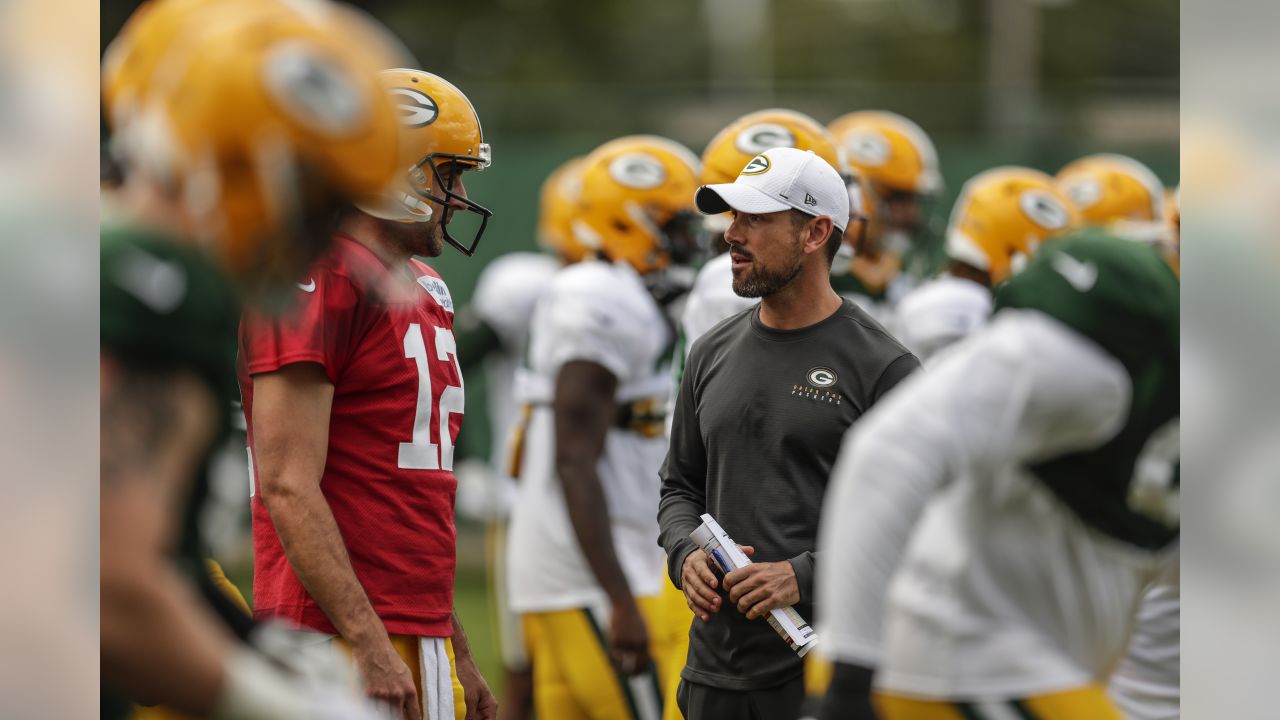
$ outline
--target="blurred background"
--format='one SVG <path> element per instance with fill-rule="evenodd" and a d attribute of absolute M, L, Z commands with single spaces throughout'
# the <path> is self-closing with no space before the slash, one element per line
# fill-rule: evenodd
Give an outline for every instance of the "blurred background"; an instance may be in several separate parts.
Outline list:
<path fill-rule="evenodd" d="M 938 210 L 944 217 L 962 181 L 991 165 L 1019 162 L 1051 172 L 1087 152 L 1123 152 L 1149 164 L 1167 185 L 1177 185 L 1179 6 L 1174 0 L 590 0 L 470 0 L 464 3 L 381 0 L 361 4 L 402 38 L 424 68 L 448 78 L 472 98 L 494 152 L 493 170 L 467 179 L 472 196 L 496 212 L 477 257 L 469 260 L 448 252 L 436 263 L 456 296 L 465 299 L 484 262 L 506 251 L 532 247 L 538 185 L 558 163 L 619 135 L 643 132 L 669 136 L 699 153 L 718 130 L 743 113 L 772 106 L 807 112 L 823 124 L 854 109 L 889 109 L 915 120 L 935 139 L 948 189 Z M 105 0 L 102 5 L 102 38 L 109 41 L 137 2 Z"/>
<path fill-rule="evenodd" d="M 476 107 L 493 150 L 493 168 L 467 179 L 468 193 L 495 213 L 475 258 L 448 251 L 432 262 L 464 305 L 485 263 L 510 251 L 533 250 L 539 184 L 556 165 L 621 134 L 654 133 L 680 141 L 699 154 L 717 131 L 742 114 L 771 106 L 799 110 L 824 123 L 854 110 L 888 109 L 913 119 L 935 140 L 946 188 L 932 209 L 935 240 L 939 240 L 952 200 L 966 178 L 995 165 L 1020 163 L 1052 173 L 1076 157 L 1095 152 L 1120 152 L 1148 164 L 1168 187 L 1179 184 L 1179 4 L 1173 0 L 585 0 L 473 0 L 444 3 L 416 0 L 358 2 L 400 37 L 426 70 L 442 75 L 466 92 Z M 483 525 L 459 516 L 458 605 L 483 671 L 492 683 L 501 678 L 485 586 Z M 251 597 L 251 566 L 243 447 L 231 447 L 220 474 L 224 511 L 210 519 L 227 574 Z M 460 451 L 481 466 L 491 448 L 482 372 L 467 373 L 467 418 L 459 440 Z M 100 40 L 104 48 L 138 3 L 130 0 L 103 0 Z M 459 466 L 460 482 L 475 481 Z"/>

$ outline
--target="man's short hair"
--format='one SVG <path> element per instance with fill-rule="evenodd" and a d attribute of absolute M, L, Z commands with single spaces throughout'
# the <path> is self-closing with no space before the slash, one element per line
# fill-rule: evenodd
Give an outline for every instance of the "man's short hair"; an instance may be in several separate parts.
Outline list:
<path fill-rule="evenodd" d="M 824 253 L 829 268 L 833 263 L 843 239 L 843 233 L 833 222 L 830 233 L 824 246 Z M 798 228 L 817 217 L 792 208 L 789 212 L 794 226 Z"/>

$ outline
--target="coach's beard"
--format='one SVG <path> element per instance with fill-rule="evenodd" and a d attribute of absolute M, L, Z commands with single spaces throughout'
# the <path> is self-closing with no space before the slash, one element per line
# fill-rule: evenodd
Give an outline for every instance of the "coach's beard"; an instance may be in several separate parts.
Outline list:
<path fill-rule="evenodd" d="M 751 267 L 733 274 L 732 289 L 739 297 L 758 298 L 774 294 L 789 285 L 798 275 L 801 269 L 803 254 L 798 252 L 790 264 L 782 269 L 772 270 L 762 267 L 754 258 Z"/>

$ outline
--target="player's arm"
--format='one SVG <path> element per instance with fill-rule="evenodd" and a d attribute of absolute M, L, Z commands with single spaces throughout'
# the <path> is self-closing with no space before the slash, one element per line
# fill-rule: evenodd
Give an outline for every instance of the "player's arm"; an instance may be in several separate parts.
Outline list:
<path fill-rule="evenodd" d="M 927 500 L 949 475 L 966 464 L 965 454 L 988 442 L 984 436 L 1003 424 L 1010 383 L 1018 384 L 1012 368 L 985 364 L 971 353 L 944 364 L 899 389 L 851 428 L 846 436 L 832 474 L 820 525 L 817 566 L 818 624 L 836 667 L 819 716 L 822 720 L 875 718 L 871 703 L 872 675 L 878 664 L 886 589 Z"/>
<path fill-rule="evenodd" d="M 206 452 L 212 429 L 211 410 L 200 413 L 191 406 L 193 381 L 162 381 L 153 393 L 138 394 L 136 385 L 111 392 L 120 374 L 104 370 L 100 520 L 100 567 L 101 667 L 104 680 L 133 699 L 162 704 L 192 716 L 262 720 L 314 717 L 321 706 L 343 717 L 368 718 L 368 710 L 335 692 L 318 699 L 314 688 L 292 677 L 231 636 L 187 580 L 176 571 L 170 558 L 179 499 L 187 492 L 191 471 Z M 116 367 L 104 354 L 104 368 Z"/>
<path fill-rule="evenodd" d="M 1063 330 L 1045 331 L 1014 318 L 987 328 L 944 357 L 937 367 L 901 386 L 855 426 L 846 437 L 831 479 L 819 534 L 818 601 L 820 632 L 845 684 L 830 690 L 833 702 L 855 696 L 848 684 L 857 682 L 859 690 L 869 690 L 869 671 L 879 663 L 886 590 L 929 497 L 950 478 L 965 473 L 978 480 L 995 478 L 1008 463 L 1097 444 L 1115 431 L 1128 405 L 1127 379 L 1119 365 L 1080 339 L 1062 338 Z M 822 718 L 847 717 L 838 706 Z"/>
<path fill-rule="evenodd" d="M 100 538 L 101 668 L 107 683 L 142 701 L 165 703 L 186 712 L 208 713 L 226 684 L 223 663 L 232 641 L 174 568 L 170 559 L 183 498 L 214 436 L 217 399 L 192 372 L 163 374 L 133 370 L 105 351 L 102 356 Z"/>
<path fill-rule="evenodd" d="M 104 679 L 131 698 L 162 705 L 188 715 L 223 720 L 287 720 L 321 715 L 365 720 L 385 716 L 339 688 L 318 693 L 310 682 L 302 681 L 231 636 L 154 542 L 154 492 L 102 492 L 101 613 L 101 666 Z"/>
<path fill-rule="evenodd" d="M 296 363 L 254 376 L 253 430 L 258 489 L 294 572 L 342 636 L 350 643 L 369 695 L 404 710 L 406 717 L 420 716 L 413 677 L 392 646 L 386 628 L 376 614 L 353 569 L 335 519 L 320 487 L 327 454 L 329 424 L 334 388 L 321 366 L 312 363 Z"/>
<path fill-rule="evenodd" d="M 104 678 L 114 687 L 139 700 L 166 704 L 185 713 L 206 714 L 213 708 L 226 682 L 222 666 L 232 641 L 173 568 L 166 555 L 166 529 L 172 525 L 171 495 L 144 481 L 107 480 L 105 473 L 100 505 L 100 569 L 101 665 Z"/>
<path fill-rule="evenodd" d="M 453 647 L 458 680 L 463 688 L 466 708 L 466 720 L 494 720 L 497 715 L 497 702 L 475 661 L 460 620 L 455 609 L 452 615 L 452 631 L 451 642 Z"/>
<path fill-rule="evenodd" d="M 648 633 L 616 553 L 606 500 L 597 469 L 607 434 L 617 414 L 615 395 L 619 380 L 610 370 L 596 362 L 572 359 L 561 366 L 557 378 L 553 403 L 555 431 L 555 465 L 563 490 L 569 517 L 578 543 L 597 581 L 608 596 L 612 609 L 610 640 L 615 661 L 624 672 L 636 673 L 648 665 Z"/>

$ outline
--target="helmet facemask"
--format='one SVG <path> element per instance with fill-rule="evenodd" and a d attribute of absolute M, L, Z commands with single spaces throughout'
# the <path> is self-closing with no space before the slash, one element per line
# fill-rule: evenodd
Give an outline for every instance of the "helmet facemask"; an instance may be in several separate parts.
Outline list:
<path fill-rule="evenodd" d="M 689 266 L 704 253 L 704 248 L 708 245 L 706 229 L 700 215 L 691 211 L 683 210 L 674 214 L 660 229 L 659 235 L 663 248 L 670 258 L 671 265 Z"/>
<path fill-rule="evenodd" d="M 469 170 L 482 171 L 490 165 L 490 146 L 486 143 L 480 143 L 478 155 L 471 156 L 443 153 L 432 153 L 426 156 L 409 170 L 409 184 L 420 198 L 439 204 L 443 214 L 439 221 L 444 240 L 464 255 L 469 257 L 473 256 L 493 212 L 452 189 L 455 181 L 461 173 Z M 479 224 L 469 242 L 465 244 L 453 236 L 448 227 L 456 210 L 463 209 L 479 216 Z M 430 168 L 431 176 L 429 183 L 425 168 Z M 438 194 L 433 194 L 432 189 L 436 190 Z"/>
<path fill-rule="evenodd" d="M 659 239 L 658 246 L 670 261 L 661 269 L 643 275 L 646 286 L 656 301 L 664 307 L 685 294 L 692 288 L 696 273 L 693 262 L 705 253 L 706 233 L 702 219 L 697 213 L 682 210 L 676 213 L 658 229 L 656 234 Z"/>

